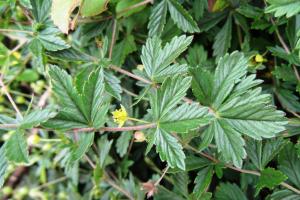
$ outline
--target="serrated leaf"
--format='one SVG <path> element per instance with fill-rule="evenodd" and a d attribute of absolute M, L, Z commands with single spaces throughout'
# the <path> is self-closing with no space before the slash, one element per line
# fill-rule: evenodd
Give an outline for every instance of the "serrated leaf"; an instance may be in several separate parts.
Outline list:
<path fill-rule="evenodd" d="M 23 118 L 23 119 L 20 123 L 20 127 L 18 128 L 25 129 L 29 129 L 37 126 L 44 122 L 45 122 L 49 119 L 55 117 L 56 113 L 55 109 L 48 107 L 49 108 L 42 109 L 38 109 L 31 112 Z"/>
<path fill-rule="evenodd" d="M 84 107 L 84 111 L 86 116 L 88 116 L 89 125 L 95 128 L 100 128 L 105 122 L 106 114 L 108 110 L 108 104 L 104 102 L 103 98 L 104 94 L 104 77 L 102 68 L 94 71 L 90 74 L 88 79 L 84 85 L 83 88 L 83 94 L 81 94 L 82 100 L 82 102 L 85 102 Z"/>
<path fill-rule="evenodd" d="M 154 90 L 150 97 L 151 111 L 152 117 L 156 120 L 158 120 L 165 116 L 172 108 L 174 108 L 185 95 L 187 90 L 190 86 L 191 78 L 189 77 L 184 78 L 179 76 L 174 76 L 176 77 L 168 78 L 166 79 L 158 90 Z"/>
<path fill-rule="evenodd" d="M 146 73 L 151 80 L 156 81 L 157 78 L 166 74 L 172 74 L 172 71 L 179 72 L 175 65 L 170 65 L 181 53 L 185 51 L 191 42 L 193 37 L 187 37 L 183 35 L 179 37 L 174 37 L 170 42 L 166 44 L 164 48 L 161 48 L 161 40 L 157 37 L 151 38 L 146 41 L 146 45 L 142 47 L 142 52 L 141 59 L 145 68 Z"/>
<path fill-rule="evenodd" d="M 208 123 L 212 117 L 212 116 L 209 115 L 209 111 L 207 107 L 202 107 L 196 103 L 190 104 L 185 103 L 180 106 L 167 114 L 163 117 L 161 119 L 159 123 L 160 127 L 169 132 L 185 133 L 189 130 L 195 129 Z"/>
<path fill-rule="evenodd" d="M 105 166 L 105 161 L 108 156 L 109 152 L 111 148 L 111 146 L 113 142 L 113 140 L 109 140 L 108 141 L 107 136 L 102 137 L 99 141 L 98 144 L 99 149 L 101 149 L 100 153 L 99 157 L 100 155 L 99 162 L 100 165 L 103 169 Z"/>
<path fill-rule="evenodd" d="M 247 200 L 247 198 L 245 194 L 242 191 L 236 184 L 226 183 L 221 183 L 217 188 L 217 190 L 215 194 L 215 199 L 218 200 Z"/>
<path fill-rule="evenodd" d="M 215 40 L 213 46 L 214 52 L 213 50 L 213 55 L 219 57 L 224 55 L 230 47 L 231 46 L 232 28 L 232 17 L 230 16 L 222 28 L 215 37 Z"/>
<path fill-rule="evenodd" d="M 51 14 L 51 18 L 56 26 L 64 33 L 67 34 L 69 30 L 70 16 L 73 10 L 80 4 L 80 0 L 63 0 L 65 1 L 58 0 L 54 0 L 52 1 Z"/>
<path fill-rule="evenodd" d="M 261 88 L 252 89 L 262 81 L 256 80 L 254 75 L 246 77 L 248 60 L 241 54 L 237 52 L 235 52 L 228 56 L 228 54 L 220 59 L 214 75 L 214 80 L 212 96 L 213 101 L 211 104 L 216 118 L 204 133 L 205 144 L 201 145 L 201 148 L 206 147 L 211 142 L 213 134 L 219 151 L 227 162 L 232 161 L 236 166 L 241 167 L 242 165 L 242 159 L 245 158 L 246 154 L 244 147 L 244 141 L 241 136 L 241 134 L 245 134 L 255 139 L 267 138 L 274 137 L 276 134 L 285 130 L 284 126 L 287 122 L 284 117 L 284 113 L 275 109 L 271 104 L 271 100 L 270 95 L 265 94 L 261 94 Z M 208 92 L 209 88 L 204 88 L 204 91 Z"/>
<path fill-rule="evenodd" d="M 15 163 L 27 163 L 29 162 L 28 153 L 28 149 L 26 139 L 24 136 L 24 133 L 19 130 L 18 130 L 13 133 L 5 144 L 5 155 L 7 159 L 8 160 Z"/>
<path fill-rule="evenodd" d="M 300 200 L 300 195 L 295 193 L 296 192 L 294 192 L 290 190 L 287 189 L 283 190 L 278 190 L 276 191 L 270 196 L 272 200 L 280 200 L 287 199 L 296 200 Z"/>
<path fill-rule="evenodd" d="M 207 166 L 211 164 L 212 162 L 209 160 L 203 157 L 198 157 L 190 155 L 186 157 L 185 161 L 186 169 L 185 167 L 185 172 L 187 172 L 202 168 Z M 182 170 L 178 168 L 172 168 L 168 170 L 168 173 L 174 173 L 181 172 Z"/>
<path fill-rule="evenodd" d="M 212 103 L 212 107 L 216 109 L 220 108 L 219 107 L 228 96 L 233 89 L 234 85 L 244 76 L 246 75 L 247 71 L 248 60 L 242 54 L 238 52 L 235 52 L 231 54 L 227 54 L 223 57 L 219 59 L 217 68 L 216 68 L 214 77 L 213 92 L 212 91 L 213 95 L 214 102 Z"/>
<path fill-rule="evenodd" d="M 192 90 L 194 95 L 200 103 L 206 106 L 209 105 L 212 101 L 212 94 L 214 78 L 212 73 L 205 69 L 201 67 L 196 67 L 198 68 L 190 68 L 190 70 L 189 70 L 193 78 L 192 83 Z"/>
<path fill-rule="evenodd" d="M 287 141 L 281 138 L 268 140 L 263 143 L 262 141 L 258 141 L 249 138 L 247 141 L 246 146 L 247 153 L 252 162 L 259 170 L 263 170 L 267 165 L 281 150 L 287 143 Z"/>
<path fill-rule="evenodd" d="M 117 139 L 116 148 L 116 150 L 120 157 L 123 157 L 126 153 L 130 142 L 132 137 L 132 133 L 130 132 L 123 132 L 122 134 L 121 132 L 121 136 Z"/>
<path fill-rule="evenodd" d="M 290 143 L 286 145 L 284 149 L 280 152 L 278 162 L 279 160 L 279 167 L 278 167 L 284 174 L 288 176 L 289 181 L 290 181 L 299 188 L 300 186 L 300 171 L 297 169 L 300 169 L 300 161 L 293 144 L 291 143 Z"/>
<path fill-rule="evenodd" d="M 163 0 L 155 6 L 151 12 L 151 14 L 149 18 L 148 29 L 149 30 L 148 35 L 151 37 L 155 36 L 160 36 L 162 33 L 166 22 L 166 18 L 168 6 L 167 1 Z"/>
<path fill-rule="evenodd" d="M 197 24 L 193 19 L 191 15 L 186 11 L 178 1 L 174 0 L 167 0 L 168 4 L 169 11 L 171 16 L 173 20 L 177 25 L 177 26 L 185 32 L 194 33 L 194 32 L 198 32 L 200 31 Z"/>
<path fill-rule="evenodd" d="M 67 164 L 70 168 L 71 167 L 83 157 L 93 143 L 94 139 L 94 133 L 80 132 L 78 132 L 78 139 L 75 143 L 70 149 L 70 155 L 67 160 Z"/>
<path fill-rule="evenodd" d="M 48 12 L 51 6 L 51 0 L 30 0 L 30 2 L 32 9 L 32 13 L 34 17 L 37 22 L 41 23 L 45 22 L 49 15 L 49 12 Z"/>
<path fill-rule="evenodd" d="M 185 164 L 184 159 L 185 161 L 185 155 L 182 149 L 182 147 L 178 142 L 176 138 L 175 138 L 169 133 L 162 129 L 158 128 L 157 128 L 154 134 L 154 143 L 156 146 L 156 150 L 159 154 L 161 160 L 163 161 L 167 161 L 168 165 L 173 168 L 176 167 L 180 169 L 185 170 Z"/>
<path fill-rule="evenodd" d="M 266 13 L 274 13 L 275 17 L 280 17 L 285 15 L 288 18 L 293 16 L 299 13 L 300 11 L 300 2 L 297 0 L 267 0 L 267 3 L 270 4 L 265 10 Z"/>
<path fill-rule="evenodd" d="M 132 35 L 128 35 L 119 43 L 117 43 L 114 47 L 113 51 L 114 53 L 112 59 L 113 64 L 117 65 L 118 66 L 122 66 L 125 61 L 126 57 L 133 52 L 137 50 L 136 44 L 135 43 L 134 38 Z"/>
<path fill-rule="evenodd" d="M 259 178 L 258 185 L 257 183 L 256 190 L 256 194 L 258 194 L 261 189 L 265 187 L 272 189 L 279 184 L 287 179 L 287 176 L 286 176 L 280 171 L 273 168 L 266 168 L 261 172 L 261 176 Z"/>
<path fill-rule="evenodd" d="M 221 119 L 217 120 L 214 120 L 210 126 L 212 127 L 209 134 L 214 134 L 214 138 L 217 146 L 218 148 L 218 152 L 220 152 L 225 161 L 228 162 L 232 161 L 234 165 L 238 167 L 242 167 L 242 161 L 246 156 L 246 152 L 243 146 L 244 146 L 245 143 L 239 132 L 235 130 L 232 126 Z"/>
<path fill-rule="evenodd" d="M 51 80 L 53 88 L 53 90 L 55 94 L 60 101 L 62 108 L 59 113 L 56 119 L 61 119 L 59 120 L 74 122 L 83 124 L 87 124 L 87 117 L 85 114 L 84 109 L 84 105 L 81 99 L 73 85 L 73 81 L 70 75 L 65 71 L 56 66 L 50 66 L 49 73 Z"/>
<path fill-rule="evenodd" d="M 109 2 L 109 0 L 83 0 L 81 7 L 81 12 L 82 16 L 86 17 L 90 17 L 96 15 L 97 15 L 107 10 L 107 5 Z"/>
<path fill-rule="evenodd" d="M 41 34 L 37 37 L 46 50 L 51 51 L 56 51 L 65 49 L 70 47 L 70 45 L 68 44 L 62 39 L 58 36 L 56 36 L 51 34 L 43 35 Z"/>
<path fill-rule="evenodd" d="M 202 169 L 198 172 L 194 182 L 195 184 L 193 191 L 198 199 L 199 199 L 209 186 L 212 180 L 213 172 L 213 166 L 209 166 Z"/>
<path fill-rule="evenodd" d="M 1 189 L 3 185 L 5 180 L 6 171 L 8 167 L 8 162 L 5 156 L 5 144 L 3 144 L 0 149 L 0 187 Z"/>

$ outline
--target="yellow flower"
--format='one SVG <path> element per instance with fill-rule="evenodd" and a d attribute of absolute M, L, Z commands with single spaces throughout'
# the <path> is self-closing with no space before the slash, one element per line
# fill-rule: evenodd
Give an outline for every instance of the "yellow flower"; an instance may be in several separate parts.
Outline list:
<path fill-rule="evenodd" d="M 13 52 L 12 54 L 15 58 L 19 60 L 21 58 L 21 54 L 18 52 Z"/>
<path fill-rule="evenodd" d="M 117 109 L 113 112 L 112 113 L 114 121 L 115 122 L 117 123 L 119 127 L 122 127 L 124 124 L 128 119 L 128 115 L 125 108 L 121 105 L 121 108 L 119 109 Z"/>
<path fill-rule="evenodd" d="M 265 60 L 262 55 L 258 54 L 256 54 L 255 58 L 255 62 L 260 63 L 264 62 Z"/>

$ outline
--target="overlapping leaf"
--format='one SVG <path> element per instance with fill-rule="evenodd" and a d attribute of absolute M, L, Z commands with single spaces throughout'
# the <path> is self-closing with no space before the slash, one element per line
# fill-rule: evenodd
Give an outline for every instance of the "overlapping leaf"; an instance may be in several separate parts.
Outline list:
<path fill-rule="evenodd" d="M 282 111 L 277 111 L 271 103 L 271 99 L 270 95 L 260 93 L 262 88 L 254 88 L 262 81 L 256 80 L 254 75 L 246 76 L 248 60 L 240 53 L 235 52 L 229 55 L 226 55 L 219 60 L 214 76 L 214 82 L 210 82 L 209 87 L 205 86 L 209 83 L 203 81 L 199 81 L 199 75 L 197 75 L 198 70 L 192 70 L 192 74 L 194 78 L 193 88 L 193 92 L 199 100 L 203 100 L 206 93 L 211 101 L 205 100 L 205 104 L 211 106 L 215 114 L 215 118 L 210 125 L 207 130 L 203 133 L 203 137 L 206 144 L 201 146 L 205 146 L 210 143 L 214 136 L 218 148 L 226 162 L 231 161 L 237 166 L 241 167 L 243 158 L 247 155 L 244 148 L 244 141 L 241 134 L 245 134 L 255 139 L 268 138 L 273 137 L 277 134 L 285 130 L 284 126 L 287 122 Z M 213 88 L 212 92 L 208 89 Z"/>
<path fill-rule="evenodd" d="M 57 129 L 67 129 L 71 128 L 88 127 L 86 126 L 97 128 L 101 127 L 104 123 L 106 118 L 106 114 L 108 109 L 108 103 L 104 102 L 103 99 L 104 90 L 103 71 L 101 70 L 96 70 L 92 72 L 87 80 L 82 82 L 85 84 L 81 85 L 82 95 L 77 91 L 73 85 L 73 81 L 70 75 L 69 75 L 63 70 L 56 66 L 51 66 L 49 72 L 51 79 L 53 87 L 54 92 L 59 100 L 61 106 L 61 110 L 55 118 L 50 120 L 49 123 L 43 124 Z"/>

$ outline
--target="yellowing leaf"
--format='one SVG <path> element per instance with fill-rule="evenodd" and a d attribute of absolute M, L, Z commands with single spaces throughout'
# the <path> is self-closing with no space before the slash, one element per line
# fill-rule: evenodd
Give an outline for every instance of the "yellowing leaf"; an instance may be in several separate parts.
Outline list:
<path fill-rule="evenodd" d="M 82 16 L 87 17 L 94 16 L 99 14 L 107 10 L 107 5 L 109 1 L 110 0 L 84 0 L 82 4 L 81 11 Z"/>
<path fill-rule="evenodd" d="M 52 3 L 51 14 L 51 18 L 56 26 L 60 29 L 63 33 L 68 34 L 70 20 L 70 16 L 73 10 L 80 4 L 81 0 L 53 0 Z"/>

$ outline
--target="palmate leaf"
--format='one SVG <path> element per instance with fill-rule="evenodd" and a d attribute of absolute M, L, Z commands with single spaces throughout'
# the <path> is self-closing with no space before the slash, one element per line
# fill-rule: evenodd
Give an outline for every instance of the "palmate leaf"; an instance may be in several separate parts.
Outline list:
<path fill-rule="evenodd" d="M 11 136 L 5 144 L 5 155 L 7 159 L 8 160 L 15 163 L 27 163 L 29 162 L 28 153 L 28 149 L 26 139 L 24 136 L 24 133 L 20 130 L 16 130 Z"/>
<path fill-rule="evenodd" d="M 242 160 L 246 155 L 244 147 L 245 142 L 242 137 L 243 133 L 255 139 L 270 138 L 285 130 L 284 126 L 287 122 L 282 111 L 277 111 L 271 103 L 271 96 L 266 94 L 261 94 L 261 88 L 255 88 L 261 81 L 255 79 L 255 75 L 246 76 L 248 60 L 240 53 L 234 51 L 231 55 L 226 55 L 219 60 L 214 76 L 214 82 L 207 87 L 207 82 L 199 81 L 197 70 L 192 71 L 194 82 L 193 93 L 197 96 L 199 100 L 203 99 L 205 94 L 211 95 L 211 102 L 205 101 L 205 103 L 211 107 L 215 114 L 215 118 L 203 134 L 203 143 L 200 148 L 206 147 L 214 137 L 219 151 L 226 162 L 233 162 L 237 167 L 242 167 Z M 212 93 L 208 90 L 213 88 Z"/>
<path fill-rule="evenodd" d="M 161 41 L 158 37 L 154 37 L 147 40 L 145 46 L 143 46 L 142 51 L 141 59 L 143 64 L 145 68 L 146 73 L 149 79 L 153 81 L 160 81 L 160 77 L 164 76 L 164 79 L 168 75 L 172 75 L 179 72 L 183 72 L 187 71 L 186 66 L 178 65 L 169 65 L 183 52 L 184 52 L 192 41 L 192 36 L 187 37 L 183 35 L 179 37 L 174 37 L 170 42 L 166 44 L 164 48 L 161 48 Z"/>
<path fill-rule="evenodd" d="M 185 32 L 194 33 L 194 32 L 198 32 L 200 31 L 197 24 L 193 19 L 191 15 L 186 11 L 178 1 L 174 0 L 167 0 L 168 4 L 168 6 L 171 17 L 173 20 L 177 25 L 177 26 Z"/>
<path fill-rule="evenodd" d="M 295 15 L 300 12 L 300 1 L 296 0 L 267 0 L 268 5 L 269 4 L 265 11 L 267 13 L 275 13 L 275 17 L 280 17 L 286 15 L 286 17 L 291 17 Z"/>
<path fill-rule="evenodd" d="M 102 68 L 91 72 L 87 80 L 78 82 L 83 83 L 78 90 L 76 90 L 73 84 L 73 81 L 70 75 L 65 71 L 56 66 L 50 66 L 49 72 L 54 92 L 57 97 L 60 101 L 61 109 L 56 117 L 43 124 L 43 125 L 47 127 L 51 127 L 57 129 L 65 129 L 86 127 L 90 127 L 99 128 L 105 123 L 107 110 L 108 110 L 108 103 L 103 101 L 104 87 L 104 80 Z"/>

